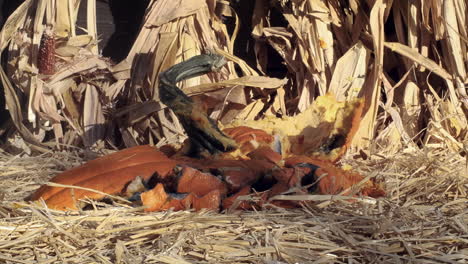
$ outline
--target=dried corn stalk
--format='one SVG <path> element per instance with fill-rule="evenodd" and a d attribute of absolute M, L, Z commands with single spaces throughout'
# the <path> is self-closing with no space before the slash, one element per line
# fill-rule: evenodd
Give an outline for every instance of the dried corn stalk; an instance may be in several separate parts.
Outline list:
<path fill-rule="evenodd" d="M 19 101 L 9 98 L 9 109 L 17 116 L 14 120 L 24 136 L 39 144 L 44 138 L 34 138 L 29 131 L 39 135 L 51 130 L 58 145 L 65 144 L 92 146 L 101 146 L 106 139 L 111 145 L 123 144 L 127 146 L 148 143 L 176 143 L 184 139 L 184 133 L 175 116 L 160 103 L 157 91 L 159 73 L 175 63 L 205 52 L 220 52 L 236 61 L 246 76 L 238 79 L 232 63 L 218 74 L 186 81 L 181 87 L 197 86 L 204 83 L 221 82 L 216 87 L 194 88 L 193 92 L 202 93 L 209 99 L 212 115 L 220 118 L 230 111 L 228 104 L 245 105 L 248 99 L 244 92 L 244 86 L 276 89 L 285 82 L 265 77 L 261 77 L 241 60 L 232 55 L 232 43 L 225 27 L 214 12 L 216 1 L 150 1 L 140 33 L 126 60 L 116 65 L 107 59 L 98 55 L 96 23 L 96 1 L 62 0 L 41 0 L 25 2 L 9 19 L 2 32 L 2 46 L 9 42 L 9 54 L 8 73 L 13 83 L 28 99 L 24 108 Z M 86 4 L 86 34 L 78 35 L 75 27 L 79 5 Z M 29 129 L 22 127 L 21 111 L 28 112 Z M 112 133 L 118 127 L 121 135 Z M 120 108 L 114 108 L 118 103 Z"/>
<path fill-rule="evenodd" d="M 0 36 L 2 50 L 9 47 L 9 61 L 6 74 L 2 75 L 8 107 L 18 130 L 24 138 L 40 149 L 45 131 L 53 131 L 56 141 L 67 144 L 83 142 L 87 145 L 106 139 L 109 143 L 130 146 L 143 143 L 162 144 L 182 141 L 185 136 L 174 115 L 158 101 L 158 74 L 177 62 L 207 51 L 220 53 L 232 61 L 222 72 L 184 81 L 180 86 L 202 104 L 213 117 L 225 123 L 233 119 L 250 120 L 266 116 L 292 115 L 305 110 L 320 95 L 331 92 L 340 100 L 360 97 L 366 100 L 360 129 L 354 139 L 353 146 L 361 149 L 376 146 L 389 153 L 420 143 L 451 148 L 460 152 L 468 140 L 467 101 L 468 33 L 466 27 L 468 8 L 465 0 L 428 1 L 420 0 L 403 1 L 323 0 L 293 1 L 289 0 L 256 0 L 252 15 L 232 12 L 228 1 L 162 0 L 150 2 L 138 37 L 126 59 L 116 65 L 97 55 L 93 1 L 87 1 L 87 35 L 76 35 L 75 28 L 78 6 L 86 2 L 77 0 L 57 1 L 27 0 L 8 20 Z M 39 49 L 44 30 L 51 26 L 55 37 L 55 73 L 47 77 L 39 75 Z M 252 66 L 234 55 L 234 45 L 244 41 L 236 36 L 243 30 L 250 30 L 256 56 Z M 258 77 L 259 73 L 270 74 L 267 66 L 272 63 L 286 65 L 286 80 Z M 219 14 L 232 17 L 235 24 L 230 35 Z M 272 61 L 268 47 L 279 55 L 281 61 Z M 23 111 L 27 113 L 28 126 L 23 123 Z M 26 103 L 19 101 L 21 93 L 27 98 Z M 252 29 L 244 27 L 251 18 Z M 233 6 L 238 2 L 230 1 Z"/>
<path fill-rule="evenodd" d="M 253 17 L 253 35 L 256 40 L 257 63 L 263 71 L 268 60 L 262 48 L 270 44 L 282 58 L 288 69 L 289 85 L 285 87 L 284 100 L 289 114 L 295 110 L 303 111 L 316 96 L 328 91 L 333 92 L 339 100 L 361 97 L 366 98 L 366 106 L 361 127 L 352 144 L 357 148 L 369 148 L 374 138 L 377 145 L 391 153 L 416 142 L 440 143 L 460 151 L 461 143 L 468 140 L 467 112 L 468 106 L 466 68 L 468 64 L 466 18 L 468 8 L 464 0 L 437 1 L 358 1 L 313 0 L 307 1 L 257 1 Z M 242 116 L 250 119 L 263 109 L 252 104 Z M 284 22 L 280 27 L 273 13 L 278 9 Z M 431 113 L 429 119 L 425 111 Z"/>

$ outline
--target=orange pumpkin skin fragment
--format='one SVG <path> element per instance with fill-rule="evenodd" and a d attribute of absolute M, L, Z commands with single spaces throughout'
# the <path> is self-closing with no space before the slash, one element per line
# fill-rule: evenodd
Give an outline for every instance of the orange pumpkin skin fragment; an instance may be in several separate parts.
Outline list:
<path fill-rule="evenodd" d="M 141 199 L 143 206 L 147 206 L 144 210 L 147 212 L 160 211 L 168 199 L 168 195 L 165 191 L 164 186 L 161 184 L 157 184 L 154 188 L 141 194 Z"/>
<path fill-rule="evenodd" d="M 171 209 L 175 211 L 185 210 L 190 209 L 193 203 L 194 195 L 190 193 L 191 194 L 187 194 L 184 198 L 180 199 L 175 198 L 170 195 L 166 202 L 161 208 L 162 211 Z"/>
<path fill-rule="evenodd" d="M 261 146 L 247 154 L 248 157 L 252 160 L 262 160 L 270 162 L 279 165 L 281 165 L 282 157 L 282 155 L 274 151 L 271 147 L 267 146 Z"/>
<path fill-rule="evenodd" d="M 236 192 L 246 186 L 250 186 L 256 182 L 267 172 L 273 168 L 275 164 L 267 161 L 261 160 L 221 160 L 215 163 L 214 163 L 216 170 L 218 170 L 226 183 L 227 183 L 230 192 Z"/>
<path fill-rule="evenodd" d="M 227 189 L 226 184 L 216 177 L 211 174 L 207 173 L 200 172 L 199 170 L 189 167 L 184 167 L 178 180 L 177 189 L 177 193 L 192 193 L 198 196 L 203 196 L 210 192 L 214 190 L 219 190 L 221 194 L 225 195 L 227 193 Z"/>
<path fill-rule="evenodd" d="M 197 197 L 196 196 L 193 200 L 193 208 L 198 211 L 202 209 L 206 209 L 215 211 L 219 211 L 221 203 L 221 192 L 218 190 L 214 190 L 199 198 Z"/>
<path fill-rule="evenodd" d="M 229 192 L 237 192 L 245 186 L 255 183 L 261 176 L 272 168 L 276 166 L 274 163 L 263 160 L 236 160 L 222 159 L 218 160 L 212 159 L 207 159 L 201 160 L 184 157 L 176 157 L 175 159 L 178 165 L 189 166 L 204 171 L 209 170 L 213 170 L 217 171 L 216 174 L 220 174 L 223 180 L 227 185 Z"/>
<path fill-rule="evenodd" d="M 318 185 L 318 192 L 322 194 L 337 194 L 344 190 L 350 188 L 364 179 L 364 177 L 356 172 L 343 170 L 337 167 L 330 161 L 317 159 L 304 156 L 295 156 L 285 159 L 285 166 L 293 166 L 300 163 L 308 163 L 313 164 L 319 167 L 315 173 L 320 179 Z M 385 196 L 385 191 L 377 184 L 373 180 L 368 180 L 360 190 L 361 195 L 367 195 L 371 197 L 376 198 Z M 347 196 L 347 193 L 342 194 Z"/>
<path fill-rule="evenodd" d="M 274 137 L 263 130 L 259 129 L 255 129 L 250 127 L 244 126 L 239 126 L 237 127 L 224 129 L 223 132 L 227 135 L 233 138 L 239 146 L 242 153 L 249 153 L 257 148 L 261 145 L 269 145 L 274 141 Z"/>
<path fill-rule="evenodd" d="M 227 135 L 231 137 L 241 146 L 242 146 L 242 144 L 246 143 L 252 140 L 256 140 L 259 143 L 266 143 L 268 144 L 274 141 L 274 137 L 263 130 L 259 129 L 257 129 L 245 126 L 239 126 L 237 127 L 224 129 L 223 132 Z"/>
<path fill-rule="evenodd" d="M 236 200 L 238 197 L 250 194 L 251 188 L 250 186 L 245 186 L 240 190 L 236 193 L 224 199 L 223 198 L 222 205 L 223 209 L 230 209 L 236 202 Z M 248 201 L 240 201 L 236 208 L 232 208 L 235 209 L 242 209 L 246 210 L 251 209 L 253 205 Z"/>
<path fill-rule="evenodd" d="M 369 182 L 368 182 L 362 187 L 361 191 L 362 195 L 371 197 L 375 198 L 382 197 L 386 196 L 386 193 L 381 185 L 372 181 Z"/>
<path fill-rule="evenodd" d="M 125 186 L 137 176 L 147 179 L 161 166 L 161 162 L 155 162 L 153 163 L 146 163 L 120 169 L 118 172 L 112 170 L 112 171 L 97 175 L 93 178 L 90 178 L 82 182 L 77 182 L 72 185 L 87 188 L 108 194 L 120 194 L 123 190 Z M 49 208 L 60 210 L 75 210 L 79 209 L 77 205 L 78 200 L 88 198 L 98 200 L 104 198 L 106 195 L 97 192 L 78 189 L 53 187 L 48 186 L 46 187 L 57 189 L 59 190 L 46 199 L 44 199 Z"/>
<path fill-rule="evenodd" d="M 316 173 L 320 178 L 323 174 L 325 176 L 319 180 L 319 192 L 325 194 L 338 194 L 343 191 L 350 188 L 365 178 L 361 175 L 356 173 L 351 172 L 347 172 L 331 166 L 321 167 L 317 169 Z M 349 195 L 349 191 L 342 194 L 345 195 Z"/>
<path fill-rule="evenodd" d="M 62 184 L 88 188 L 109 194 L 118 194 L 123 191 L 125 185 L 133 180 L 136 176 L 140 176 L 143 180 L 147 180 L 156 172 L 161 175 L 165 175 L 171 172 L 176 163 L 168 158 L 162 153 L 155 148 L 150 146 L 138 146 L 110 154 L 88 162 L 80 166 L 64 172 L 51 179 L 51 182 Z M 78 200 L 86 198 L 97 199 L 102 199 L 106 195 L 96 192 L 69 188 L 55 187 L 44 185 L 28 198 L 30 200 L 38 200 L 42 198 L 50 208 L 60 210 L 74 210 L 78 209 L 77 204 Z"/>

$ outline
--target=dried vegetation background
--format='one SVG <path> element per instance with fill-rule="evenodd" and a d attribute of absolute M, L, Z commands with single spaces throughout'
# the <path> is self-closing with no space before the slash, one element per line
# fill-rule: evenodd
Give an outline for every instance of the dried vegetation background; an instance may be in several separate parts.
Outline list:
<path fill-rule="evenodd" d="M 468 63 L 468 6 L 465 0 L 420 1 L 256 0 L 251 9 L 252 15 L 237 12 L 228 6 L 242 5 L 244 1 L 157 0 L 149 3 L 140 32 L 127 57 L 118 63 L 99 55 L 95 0 L 26 0 L 8 19 L 0 34 L 3 66 L 0 72 L 7 108 L 11 115 L 0 131 L 5 139 L 4 149 L 16 154 L 2 153 L 0 159 L 1 186 L 3 202 L 0 208 L 0 259 L 8 263 L 181 263 L 287 263 L 302 262 L 392 263 L 409 262 L 432 263 L 462 263 L 467 260 L 468 228 L 467 204 L 468 172 L 467 71 Z M 388 195 L 385 199 L 370 202 L 321 201 L 313 200 L 304 204 L 304 209 L 230 213 L 222 215 L 206 212 L 193 213 L 189 212 L 142 214 L 141 209 L 96 204 L 94 210 L 64 214 L 17 202 L 58 172 L 79 164 L 95 155 L 88 150 L 103 151 L 150 143 L 158 146 L 169 143 L 179 143 L 186 137 L 175 117 L 158 99 L 158 74 L 176 63 L 203 52 L 218 52 L 231 61 L 223 71 L 184 82 L 179 86 L 205 106 L 212 118 L 226 124 L 236 121 L 259 119 L 266 116 L 292 116 L 305 110 L 316 97 L 331 92 L 340 100 L 362 97 L 366 100 L 365 112 L 351 152 L 345 162 L 366 175 L 376 176 L 384 182 Z M 86 34 L 79 33 L 75 25 L 79 5 L 86 5 Z M 247 44 L 241 42 L 246 32 L 253 37 Z"/>

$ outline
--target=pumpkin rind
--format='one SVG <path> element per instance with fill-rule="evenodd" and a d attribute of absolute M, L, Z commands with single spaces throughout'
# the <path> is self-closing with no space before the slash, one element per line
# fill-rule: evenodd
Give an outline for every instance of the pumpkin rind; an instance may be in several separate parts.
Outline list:
<path fill-rule="evenodd" d="M 133 180 L 136 176 L 140 176 L 144 180 L 149 179 L 155 172 L 161 175 L 165 175 L 171 172 L 176 163 L 155 148 L 147 145 L 145 146 L 139 146 L 116 152 L 88 162 L 80 166 L 64 172 L 51 179 L 51 182 L 60 184 L 78 186 L 92 189 L 109 194 L 117 194 L 121 192 L 127 183 Z M 82 198 L 101 199 L 106 195 L 95 192 L 78 189 L 55 187 L 43 185 L 28 199 L 33 200 L 38 200 L 42 198 L 50 208 L 62 210 L 70 209 L 77 210 L 76 202 Z"/>
<path fill-rule="evenodd" d="M 181 171 L 181 176 L 178 180 L 177 187 L 177 193 L 192 193 L 198 196 L 203 196 L 210 192 L 214 190 L 219 190 L 221 194 L 225 195 L 227 192 L 227 188 L 225 183 L 218 178 L 213 175 L 209 173 L 204 173 L 200 171 L 190 167 L 186 167 Z"/>
<path fill-rule="evenodd" d="M 199 198 L 197 197 L 196 196 L 193 200 L 193 208 L 198 211 L 198 210 L 205 209 L 217 211 L 219 210 L 221 203 L 221 192 L 218 190 L 214 190 Z"/>

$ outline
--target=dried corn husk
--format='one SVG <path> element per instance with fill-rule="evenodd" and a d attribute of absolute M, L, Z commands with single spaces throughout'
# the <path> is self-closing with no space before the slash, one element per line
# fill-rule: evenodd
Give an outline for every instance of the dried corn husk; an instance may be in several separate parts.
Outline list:
<path fill-rule="evenodd" d="M 364 97 L 366 103 L 360 128 L 353 141 L 353 149 L 372 149 L 373 138 L 389 147 L 388 151 L 393 152 L 416 142 L 437 143 L 459 150 L 468 137 L 467 116 L 468 107 L 467 78 L 468 55 L 466 22 L 467 4 L 462 0 L 438 1 L 355 1 L 345 2 L 334 0 L 287 1 L 258 1 L 253 5 L 252 24 L 253 47 L 256 56 L 253 64 L 235 56 L 235 46 L 243 41 L 239 36 L 250 16 L 236 12 L 236 2 L 205 0 L 150 1 L 138 36 L 127 58 L 116 65 L 98 55 L 95 1 L 26 1 L 10 16 L 0 35 L 2 50 L 9 48 L 9 58 L 5 70 L 11 86 L 4 77 L 8 106 L 17 130 L 30 143 L 40 146 L 44 134 L 53 132 L 56 144 L 72 142 L 88 146 L 108 142 L 111 147 L 121 141 L 126 147 L 146 143 L 161 145 L 184 141 L 184 132 L 173 113 L 158 100 L 158 74 L 177 62 L 204 52 L 218 52 L 232 61 L 221 72 L 184 81 L 180 86 L 204 105 L 211 117 L 226 124 L 234 119 L 251 120 L 271 116 L 290 116 L 306 110 L 318 96 L 331 92 L 340 100 Z M 55 72 L 49 76 L 40 75 L 40 43 L 45 31 L 51 26 L 55 37 Z M 86 5 L 87 20 L 85 34 L 77 35 L 76 28 L 77 10 L 80 5 Z M 270 63 L 285 64 L 285 78 L 277 79 L 268 77 Z M 229 31 L 220 16 L 233 18 L 233 30 Z M 282 61 L 271 61 L 268 45 L 278 53 Z M 21 92 L 26 96 L 25 102 L 15 99 Z M 91 125 L 96 133 L 86 133 Z M 115 128 L 120 131 L 118 135 L 110 133 Z M 21 113 L 26 113 L 25 124 Z"/>

